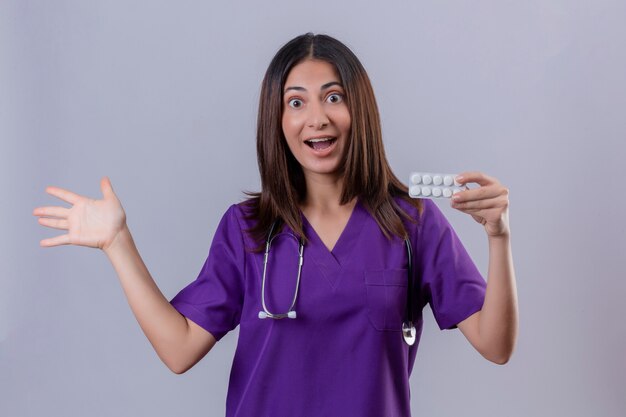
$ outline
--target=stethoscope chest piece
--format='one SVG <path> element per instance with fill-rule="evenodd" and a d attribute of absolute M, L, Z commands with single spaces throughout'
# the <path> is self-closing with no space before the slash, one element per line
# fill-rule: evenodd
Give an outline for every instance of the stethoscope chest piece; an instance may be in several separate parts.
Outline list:
<path fill-rule="evenodd" d="M 416 339 L 416 329 L 412 322 L 403 322 L 402 325 L 402 332 L 404 340 L 409 346 L 411 346 L 415 343 Z"/>

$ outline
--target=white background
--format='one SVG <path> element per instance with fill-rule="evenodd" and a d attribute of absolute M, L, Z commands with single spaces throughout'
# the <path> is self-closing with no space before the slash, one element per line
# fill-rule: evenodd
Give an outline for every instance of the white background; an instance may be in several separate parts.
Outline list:
<path fill-rule="evenodd" d="M 196 277 L 203 264 L 217 223 L 228 206 L 259 186 L 255 149 L 256 110 L 261 79 L 272 56 L 290 38 L 309 31 L 333 35 L 353 49 L 368 71 L 378 97 L 388 158 L 397 175 L 404 180 L 412 170 L 454 172 L 476 168 L 496 177 L 510 188 L 512 239 L 520 305 L 520 331 L 517 349 L 509 364 L 498 367 L 479 356 L 458 331 L 439 332 L 429 310 L 412 380 L 412 414 L 420 416 L 623 416 L 626 409 L 626 328 L 623 317 L 626 200 L 622 184 L 626 126 L 626 3 L 622 1 L 403 1 L 387 2 L 335 1 L 215 2 L 193 1 L 0 1 L 0 210 L 3 232 L 0 237 L 0 416 L 222 416 L 237 330 L 226 336 L 199 364 L 183 375 L 174 375 L 161 363 L 133 317 L 112 267 L 102 252 L 82 247 L 41 248 L 38 241 L 61 233 L 38 225 L 31 209 L 40 205 L 68 205 L 43 192 L 49 184 L 100 199 L 99 180 L 107 174 L 126 211 L 128 223 L 142 257 L 163 293 L 170 298 Z M 444 205 L 443 209 L 483 273 L 487 275 L 487 240 L 480 224 Z"/>

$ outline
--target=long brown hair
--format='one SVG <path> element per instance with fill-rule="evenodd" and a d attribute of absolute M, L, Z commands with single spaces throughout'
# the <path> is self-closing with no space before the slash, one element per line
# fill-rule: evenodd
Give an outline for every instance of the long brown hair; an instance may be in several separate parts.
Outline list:
<path fill-rule="evenodd" d="M 286 224 L 306 241 L 299 206 L 306 196 L 306 185 L 302 168 L 289 149 L 282 130 L 283 92 L 286 78 L 293 67 L 306 59 L 324 60 L 336 67 L 346 94 L 346 100 L 351 118 L 350 138 L 345 158 L 342 162 L 344 181 L 340 204 L 347 204 L 356 196 L 373 216 L 386 237 L 390 239 L 392 234 L 402 238 L 406 237 L 406 231 L 400 217 L 412 220 L 394 201 L 394 196 L 400 196 L 422 211 L 421 200 L 408 197 L 408 189 L 393 173 L 386 158 L 382 138 L 380 118 L 372 86 L 365 70 L 359 60 L 349 48 L 337 40 L 327 35 L 307 33 L 291 40 L 280 49 L 271 61 L 262 83 L 257 124 L 257 153 L 261 182 L 261 192 L 245 192 L 250 198 L 244 204 L 249 217 L 258 221 L 247 231 L 258 245 L 254 251 L 262 250 L 273 221 L 278 220 L 278 231 L 282 224 Z"/>

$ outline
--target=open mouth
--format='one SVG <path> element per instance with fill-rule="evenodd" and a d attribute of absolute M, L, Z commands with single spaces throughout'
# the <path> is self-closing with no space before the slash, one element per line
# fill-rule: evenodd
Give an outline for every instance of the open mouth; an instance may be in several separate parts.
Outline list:
<path fill-rule="evenodd" d="M 325 149 L 329 147 L 334 143 L 336 142 L 337 138 L 335 137 L 329 137 L 325 138 L 317 138 L 313 139 L 305 140 L 305 143 L 310 147 L 315 150 L 321 150 Z"/>

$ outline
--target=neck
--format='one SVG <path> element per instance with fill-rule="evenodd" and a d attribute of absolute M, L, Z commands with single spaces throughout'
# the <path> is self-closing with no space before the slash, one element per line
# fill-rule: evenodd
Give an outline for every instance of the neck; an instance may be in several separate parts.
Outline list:
<path fill-rule="evenodd" d="M 305 199 L 302 204 L 303 209 L 324 210 L 331 210 L 340 207 L 341 196 L 343 188 L 343 176 L 330 177 L 326 175 L 310 174 L 306 176 L 306 183 L 307 191 Z"/>

